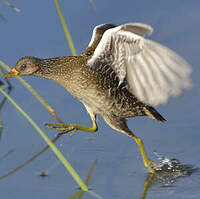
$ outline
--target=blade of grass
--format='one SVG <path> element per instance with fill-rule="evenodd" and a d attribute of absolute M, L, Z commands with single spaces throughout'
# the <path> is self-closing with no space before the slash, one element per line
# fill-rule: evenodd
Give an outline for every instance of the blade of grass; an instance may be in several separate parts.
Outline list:
<path fill-rule="evenodd" d="M 7 6 L 11 8 L 17 12 L 18 12 L 22 11 L 20 9 L 16 7 L 12 4 L 6 0 L 2 0 Z"/>
<path fill-rule="evenodd" d="M 1 161 L 6 158 L 10 155 L 16 150 L 14 149 L 9 150 L 6 154 L 4 154 L 1 158 L 0 156 L 0 161 Z"/>
<path fill-rule="evenodd" d="M 68 199 L 71 199 L 82 199 L 82 195 L 81 196 L 81 198 L 80 198 L 80 194 L 84 193 L 83 192 L 81 189 L 80 191 L 79 191 Z M 101 196 L 94 192 L 89 190 L 87 193 L 88 193 L 94 197 L 98 199 L 103 199 Z"/>
<path fill-rule="evenodd" d="M 20 9 L 15 7 L 15 6 L 6 0 L 2 0 L 7 6 L 11 8 L 17 12 L 21 12 L 21 10 Z"/>
<path fill-rule="evenodd" d="M 91 178 L 95 167 L 97 162 L 97 160 L 95 160 L 92 165 L 90 169 L 87 177 L 85 183 L 88 187 L 89 183 L 89 182 Z M 83 196 L 85 192 L 81 190 L 75 193 L 75 194 L 68 198 L 71 199 L 82 199 Z"/>
<path fill-rule="evenodd" d="M 77 55 L 72 39 L 70 34 L 66 23 L 61 10 L 60 5 L 58 1 L 59 0 L 54 0 L 54 2 L 56 6 L 57 11 L 60 18 L 61 23 L 66 37 L 71 51 L 72 55 L 75 56 Z"/>
<path fill-rule="evenodd" d="M 39 101 L 52 115 L 59 123 L 62 123 L 62 121 L 58 116 L 53 109 L 39 94 L 36 90 L 32 88 L 30 84 L 28 84 L 25 80 L 18 76 L 16 78 L 32 93 Z M 0 65 L 5 69 L 8 71 L 10 71 L 10 70 L 9 66 L 4 63 L 5 62 L 0 61 Z"/>
<path fill-rule="evenodd" d="M 90 181 L 95 167 L 97 163 L 97 160 L 95 160 L 92 165 L 90 169 L 86 180 L 85 183 L 88 187 L 89 184 L 89 180 Z"/>
<path fill-rule="evenodd" d="M 103 199 L 101 196 L 94 192 L 90 190 L 87 192 L 94 197 L 98 199 Z"/>
<path fill-rule="evenodd" d="M 81 188 L 84 191 L 88 191 L 88 188 L 83 181 L 79 176 L 78 174 L 73 168 L 67 160 L 63 155 L 49 139 L 45 134 L 37 125 L 23 110 L 4 90 L 0 87 L 0 91 L 15 107 L 32 125 L 46 142 L 58 158 L 63 164 L 67 169 L 77 183 Z"/>

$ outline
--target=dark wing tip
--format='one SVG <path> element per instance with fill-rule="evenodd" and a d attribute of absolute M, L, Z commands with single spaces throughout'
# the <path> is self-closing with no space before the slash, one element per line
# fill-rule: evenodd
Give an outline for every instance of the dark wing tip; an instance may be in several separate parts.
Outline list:
<path fill-rule="evenodd" d="M 94 28 L 92 37 L 90 42 L 88 46 L 89 48 L 90 46 L 89 51 L 92 49 L 94 50 L 97 46 L 102 38 L 103 35 L 105 31 L 107 31 L 109 29 L 117 27 L 116 25 L 112 24 L 103 24 L 99 25 Z M 88 49 L 85 49 L 87 50 L 83 53 L 88 53 Z"/>
<path fill-rule="evenodd" d="M 152 118 L 162 122 L 166 121 L 166 120 L 162 115 L 157 112 L 159 111 L 157 111 L 151 106 L 145 106 L 145 112 L 147 115 L 148 116 Z"/>
<path fill-rule="evenodd" d="M 94 28 L 98 31 L 100 31 L 104 33 L 105 31 L 111 28 L 113 28 L 117 27 L 117 25 L 111 24 L 102 24 L 97 26 Z"/>

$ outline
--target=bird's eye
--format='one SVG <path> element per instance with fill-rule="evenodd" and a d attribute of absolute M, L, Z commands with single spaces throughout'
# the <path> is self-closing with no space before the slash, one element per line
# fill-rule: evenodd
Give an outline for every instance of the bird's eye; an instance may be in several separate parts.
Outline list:
<path fill-rule="evenodd" d="M 26 64 L 22 64 L 20 67 L 20 71 L 22 71 L 26 68 Z"/>

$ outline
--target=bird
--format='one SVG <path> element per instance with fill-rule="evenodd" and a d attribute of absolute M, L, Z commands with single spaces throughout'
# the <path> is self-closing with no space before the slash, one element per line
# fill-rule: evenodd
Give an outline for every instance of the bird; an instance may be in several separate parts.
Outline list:
<path fill-rule="evenodd" d="M 145 38 L 146 35 L 150 35 L 154 29 L 149 25 L 141 23 L 127 23 L 122 25 L 106 24 L 97 25 L 93 30 L 92 38 L 87 48 L 77 56 L 68 56 L 48 58 L 39 58 L 31 56 L 27 56 L 20 58 L 5 78 L 10 78 L 17 75 L 24 76 L 34 76 L 49 79 L 54 81 L 61 85 L 76 98 L 83 103 L 92 120 L 92 127 L 82 126 L 75 124 L 45 124 L 49 129 L 57 129 L 65 133 L 78 130 L 90 132 L 96 132 L 98 128 L 96 117 L 99 114 L 109 126 L 115 130 L 127 135 L 135 141 L 139 147 L 144 165 L 147 169 L 149 173 L 156 173 L 155 168 L 157 163 L 148 158 L 142 139 L 136 136 L 129 128 L 126 121 L 129 118 L 140 116 L 146 116 L 161 122 L 166 120 L 153 106 L 167 103 L 173 97 L 177 97 L 181 95 L 183 90 L 191 88 L 193 84 L 190 75 L 192 70 L 190 65 L 179 55 L 165 46 L 152 40 Z"/>

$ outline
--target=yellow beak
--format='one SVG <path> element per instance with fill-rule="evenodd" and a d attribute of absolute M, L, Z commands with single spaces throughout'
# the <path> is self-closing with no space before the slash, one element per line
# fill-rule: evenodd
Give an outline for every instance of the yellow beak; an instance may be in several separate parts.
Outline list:
<path fill-rule="evenodd" d="M 17 76 L 19 72 L 14 68 L 12 68 L 11 71 L 4 76 L 5 79 L 10 78 L 14 76 Z"/>

